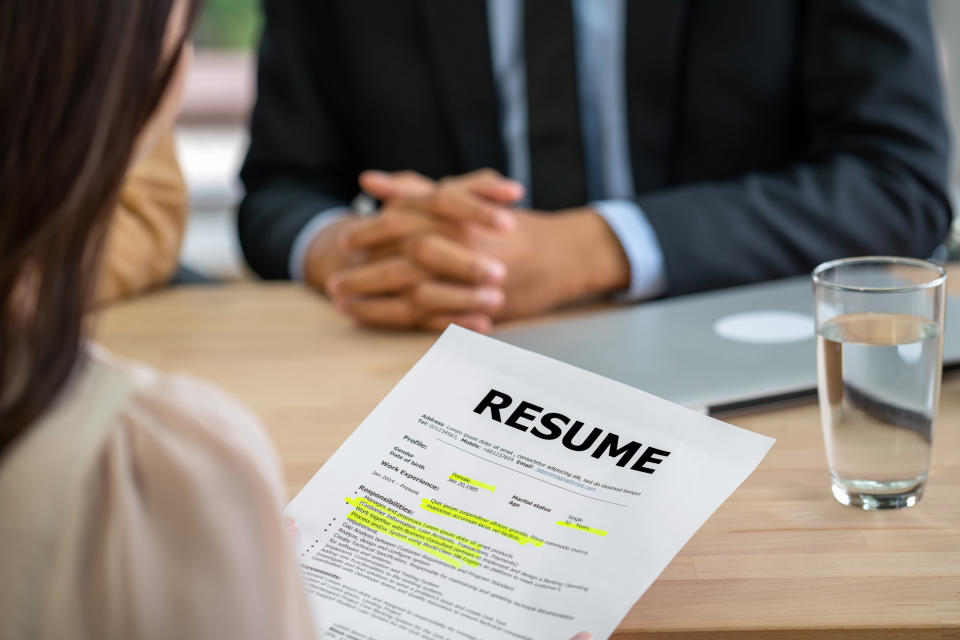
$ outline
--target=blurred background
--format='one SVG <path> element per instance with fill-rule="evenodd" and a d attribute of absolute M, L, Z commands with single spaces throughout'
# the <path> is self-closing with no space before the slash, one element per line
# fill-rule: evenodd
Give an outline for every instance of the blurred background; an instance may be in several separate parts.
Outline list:
<path fill-rule="evenodd" d="M 246 126 L 255 96 L 255 53 L 261 26 L 260 0 L 207 0 L 196 33 L 196 58 L 187 80 L 184 104 L 176 132 L 176 139 L 180 160 L 190 192 L 191 215 L 181 259 L 184 264 L 201 273 L 216 278 L 233 279 L 246 276 L 234 226 L 235 207 L 242 192 L 237 175 L 247 146 Z"/>
<path fill-rule="evenodd" d="M 180 161 L 190 190 L 192 215 L 183 250 L 182 263 L 202 274 L 219 279 L 237 279 L 248 275 L 239 250 L 234 223 L 235 210 L 241 191 L 237 175 L 247 146 L 246 125 L 255 95 L 255 52 L 261 25 L 260 0 L 208 0 L 196 34 L 197 55 L 187 83 L 185 102 L 176 133 Z M 960 0 L 930 0 L 934 26 L 938 37 L 954 139 L 960 129 Z M 960 165 L 956 149 L 951 171 L 955 209 L 960 208 Z M 954 222 L 953 253 L 960 239 L 960 221 L 960 217 Z"/>

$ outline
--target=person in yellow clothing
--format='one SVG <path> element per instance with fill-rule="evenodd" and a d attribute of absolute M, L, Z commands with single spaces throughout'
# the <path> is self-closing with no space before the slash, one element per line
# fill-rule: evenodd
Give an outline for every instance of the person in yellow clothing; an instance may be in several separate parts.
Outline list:
<path fill-rule="evenodd" d="M 172 131 L 167 131 L 153 150 L 129 170 L 121 190 L 116 212 L 108 232 L 96 297 L 100 303 L 111 302 L 159 287 L 169 282 L 175 273 L 188 216 L 188 197 L 185 181 L 176 157 Z"/>

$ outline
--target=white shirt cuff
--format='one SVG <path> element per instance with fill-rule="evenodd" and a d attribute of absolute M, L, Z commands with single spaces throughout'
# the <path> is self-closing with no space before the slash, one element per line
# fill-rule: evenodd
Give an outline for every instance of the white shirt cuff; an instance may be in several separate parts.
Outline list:
<path fill-rule="evenodd" d="M 629 262 L 631 275 L 629 287 L 617 297 L 623 301 L 636 301 L 654 297 L 664 292 L 667 284 L 662 249 L 650 223 L 637 204 L 628 200 L 607 200 L 590 203 L 604 219 L 619 241 Z"/>
<path fill-rule="evenodd" d="M 324 210 L 313 217 L 301 230 L 295 238 L 291 250 L 288 266 L 291 280 L 296 281 L 304 281 L 307 253 L 311 244 L 318 234 L 328 226 L 348 216 L 350 209 L 344 206 Z"/>

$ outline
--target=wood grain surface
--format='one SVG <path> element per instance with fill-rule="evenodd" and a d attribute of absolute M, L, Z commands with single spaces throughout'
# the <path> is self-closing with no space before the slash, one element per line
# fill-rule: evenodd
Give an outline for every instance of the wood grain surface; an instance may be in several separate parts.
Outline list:
<path fill-rule="evenodd" d="M 730 419 L 738 425 L 779 439 L 760 467 L 694 536 L 624 620 L 615 638 L 688 640 L 789 639 L 914 640 L 960 638 L 960 375 L 945 377 L 935 432 L 932 471 L 926 494 L 917 507 L 893 512 L 864 512 L 837 504 L 831 495 L 817 407 L 811 404 Z M 243 284 L 215 287 L 176 288 L 112 307 L 95 318 L 97 339 L 116 352 L 170 371 L 187 372 L 216 381 L 259 413 L 273 437 L 282 460 L 291 496 L 298 491 L 436 338 L 430 335 L 370 331 L 353 326 L 322 298 L 293 284 Z M 952 291 L 960 293 L 960 282 L 950 282 Z"/>

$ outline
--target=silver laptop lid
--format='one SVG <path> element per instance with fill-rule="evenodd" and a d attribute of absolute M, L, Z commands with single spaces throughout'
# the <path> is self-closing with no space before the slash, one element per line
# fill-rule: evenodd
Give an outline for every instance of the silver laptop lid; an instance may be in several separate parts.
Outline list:
<path fill-rule="evenodd" d="M 599 313 L 572 320 L 549 322 L 524 328 L 503 330 L 495 334 L 499 339 L 598 373 L 691 408 L 721 413 L 813 394 L 816 387 L 816 361 L 812 285 L 808 276 L 800 277 L 651 302 Z M 948 299 L 944 349 L 944 366 L 960 364 L 960 300 Z"/>

